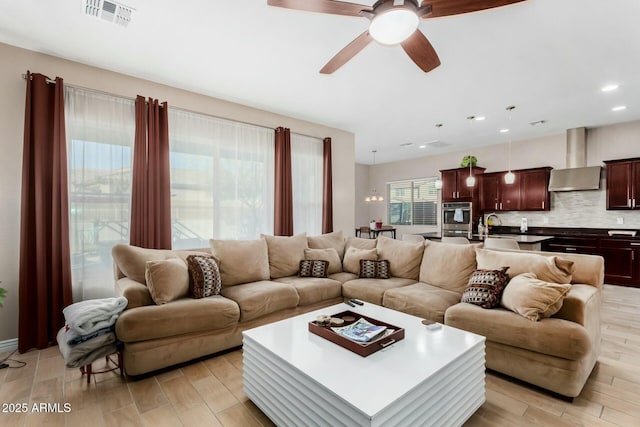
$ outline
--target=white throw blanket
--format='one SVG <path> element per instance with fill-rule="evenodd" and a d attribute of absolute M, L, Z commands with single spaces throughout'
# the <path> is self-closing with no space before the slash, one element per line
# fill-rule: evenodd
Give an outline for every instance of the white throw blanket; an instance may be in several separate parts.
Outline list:
<path fill-rule="evenodd" d="M 63 312 L 67 325 L 79 335 L 87 335 L 98 330 L 110 327 L 114 325 L 121 312 L 126 308 L 128 301 L 125 297 L 119 297 L 115 298 L 110 298 L 87 300 L 72 304 L 63 309 Z"/>
<path fill-rule="evenodd" d="M 87 365 L 100 358 L 117 352 L 116 338 L 113 332 L 104 334 L 74 346 L 70 346 L 66 343 L 65 336 L 65 329 L 64 327 L 57 333 L 57 339 L 60 351 L 65 361 L 67 367 L 71 368 L 75 368 Z"/>

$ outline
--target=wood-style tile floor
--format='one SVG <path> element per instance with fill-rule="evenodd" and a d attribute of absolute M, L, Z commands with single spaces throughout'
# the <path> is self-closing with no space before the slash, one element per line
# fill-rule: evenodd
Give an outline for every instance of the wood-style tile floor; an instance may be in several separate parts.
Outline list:
<path fill-rule="evenodd" d="M 21 369 L 0 369 L 0 426 L 125 426 L 269 426 L 273 425 L 242 392 L 242 352 L 238 350 L 200 361 L 135 381 L 120 378 L 117 373 L 98 374 L 88 386 L 78 369 L 66 369 L 57 347 L 12 356 L 28 364 Z M 581 395 L 571 403 L 556 398 L 540 390 L 491 373 L 487 373 L 486 402 L 465 425 L 470 426 L 640 426 L 640 290 L 606 285 L 604 292 L 602 354 Z M 63 412 L 65 402 L 70 405 L 69 413 L 1 412 L 11 409 L 7 405 L 24 404 L 31 410 L 34 403 L 57 403 Z M 101 369 L 100 363 L 95 363 L 94 369 Z"/>

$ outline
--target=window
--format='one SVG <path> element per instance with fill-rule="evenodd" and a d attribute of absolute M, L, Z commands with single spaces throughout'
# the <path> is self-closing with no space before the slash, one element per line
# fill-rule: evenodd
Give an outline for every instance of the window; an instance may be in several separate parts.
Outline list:
<path fill-rule="evenodd" d="M 209 238 L 228 239 L 256 239 L 261 233 L 273 235 L 274 153 L 274 130 L 185 111 L 169 108 L 172 227 L 173 249 L 207 247 Z"/>
<path fill-rule="evenodd" d="M 319 235 L 322 231 L 323 183 L 323 143 L 321 139 L 291 133 L 291 152 L 293 199 L 293 215 L 294 233 L 297 234 L 305 232 L 309 235 Z"/>
<path fill-rule="evenodd" d="M 417 180 L 395 182 L 388 184 L 388 216 L 390 225 L 426 225 L 437 226 L 437 191 L 435 187 L 436 177 Z"/>
<path fill-rule="evenodd" d="M 132 167 L 132 153 L 135 129 L 135 114 L 134 101 L 91 91 L 65 86 L 65 119 L 67 142 L 70 233 L 70 242 L 73 296 L 75 301 L 113 296 L 113 264 L 110 250 L 116 243 L 129 243 L 129 233 Z"/>

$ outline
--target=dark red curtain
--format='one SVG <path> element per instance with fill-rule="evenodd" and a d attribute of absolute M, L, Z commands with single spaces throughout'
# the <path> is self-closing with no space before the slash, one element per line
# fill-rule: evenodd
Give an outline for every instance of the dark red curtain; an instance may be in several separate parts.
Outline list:
<path fill-rule="evenodd" d="M 45 348 L 56 341 L 56 333 L 64 324 L 63 308 L 73 302 L 70 260 L 66 141 L 64 115 L 64 90 L 62 78 L 56 78 L 53 84 L 45 75 L 27 73 L 23 159 L 19 283 L 19 317 L 18 350 L 24 352 L 35 347 L 39 349 Z"/>
<path fill-rule="evenodd" d="M 328 137 L 323 139 L 323 197 L 322 220 L 322 233 L 329 233 L 333 231 L 333 205 L 332 182 L 332 163 L 331 138 Z"/>
<path fill-rule="evenodd" d="M 130 244 L 137 246 L 158 249 L 171 249 L 170 165 L 169 160 L 168 111 L 167 102 L 160 104 L 158 100 L 137 96 L 135 104 L 136 124 L 133 166 L 132 199 L 131 211 Z"/>
<path fill-rule="evenodd" d="M 274 235 L 279 236 L 293 236 L 293 191 L 292 187 L 291 154 L 290 129 L 286 128 L 278 127 L 275 132 L 275 167 L 274 224 Z"/>

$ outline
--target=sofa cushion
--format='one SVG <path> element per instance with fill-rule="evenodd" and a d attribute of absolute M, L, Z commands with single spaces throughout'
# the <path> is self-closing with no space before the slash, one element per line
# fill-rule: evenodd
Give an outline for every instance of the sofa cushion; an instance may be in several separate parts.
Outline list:
<path fill-rule="evenodd" d="M 476 257 L 475 246 L 471 245 L 448 244 L 426 240 L 425 244 L 424 253 L 420 269 L 420 281 L 455 292 L 461 295 L 467 285 L 472 273 L 476 270 Z"/>
<path fill-rule="evenodd" d="M 304 249 L 304 259 L 310 260 L 324 260 L 328 261 L 328 268 L 327 270 L 328 274 L 332 274 L 337 273 L 342 271 L 342 262 L 340 256 L 335 248 L 328 248 L 324 249 Z"/>
<path fill-rule="evenodd" d="M 128 302 L 126 310 L 142 306 L 153 305 L 154 302 L 147 286 L 142 283 L 131 279 L 127 277 L 124 277 L 117 280 L 115 284 L 115 296 L 122 296 L 126 298 Z"/>
<path fill-rule="evenodd" d="M 300 260 L 304 259 L 304 250 L 308 247 L 306 233 L 302 233 L 294 236 L 278 236 L 260 235 L 266 240 L 268 251 L 268 259 L 270 271 L 270 278 L 277 278 L 291 276 L 297 274 Z"/>
<path fill-rule="evenodd" d="M 367 278 L 390 279 L 390 268 L 388 260 L 372 260 L 360 259 L 360 273 L 359 278 Z"/>
<path fill-rule="evenodd" d="M 299 306 L 304 306 L 340 297 L 342 292 L 341 282 L 326 278 L 311 278 L 287 277 L 274 280 L 277 282 L 286 283 L 294 287 L 299 296 Z"/>
<path fill-rule="evenodd" d="M 338 230 L 333 232 L 324 234 L 319 236 L 310 236 L 307 238 L 308 242 L 308 247 L 312 249 L 323 249 L 334 248 L 337 252 L 340 258 L 344 257 L 345 245 L 345 241 L 342 230 Z"/>
<path fill-rule="evenodd" d="M 217 261 L 215 257 L 211 255 L 189 255 L 186 260 L 188 266 L 190 279 L 189 283 L 191 296 L 194 298 L 201 298 L 220 294 L 221 288 L 221 277 Z"/>
<path fill-rule="evenodd" d="M 146 283 L 145 279 L 146 269 L 146 262 L 151 261 L 159 261 L 177 256 L 172 251 L 168 250 L 149 249 L 125 244 L 115 244 L 112 249 L 112 256 L 119 270 L 127 277 L 141 283 Z"/>
<path fill-rule="evenodd" d="M 415 283 L 415 280 L 395 277 L 388 279 L 356 279 L 343 283 L 342 288 L 343 296 L 347 298 L 355 298 L 375 304 L 382 305 L 383 295 L 387 290 L 408 285 Z"/>
<path fill-rule="evenodd" d="M 377 244 L 377 239 L 369 239 L 354 237 L 347 237 L 345 244 L 345 252 L 349 248 L 354 247 L 352 248 L 365 249 L 375 249 Z"/>
<path fill-rule="evenodd" d="M 236 286 L 227 287 L 223 287 L 222 291 L 222 295 L 236 302 L 240 308 L 240 321 L 244 322 L 255 319 L 286 308 L 294 308 L 298 305 L 299 299 L 298 294 L 293 286 L 285 283 L 280 283 L 272 281 L 257 281 Z"/>
<path fill-rule="evenodd" d="M 499 306 L 503 291 L 509 280 L 509 276 L 506 272 L 509 267 L 504 267 L 498 270 L 477 270 L 472 273 L 467 287 L 464 291 L 460 301 L 477 305 L 483 308 L 489 309 Z"/>
<path fill-rule="evenodd" d="M 571 283 L 574 266 L 575 262 L 555 256 L 545 256 L 540 254 L 515 252 L 499 251 L 477 248 L 476 255 L 478 269 L 497 269 L 503 266 L 509 266 L 509 276 L 514 277 L 523 273 L 535 273 L 538 279 L 549 282 L 558 283 Z"/>
<path fill-rule="evenodd" d="M 187 295 L 189 290 L 189 276 L 186 265 L 180 258 L 169 258 L 171 259 L 156 261 L 147 261 L 146 266 L 145 279 L 151 296 L 155 304 L 164 304 Z"/>
<path fill-rule="evenodd" d="M 270 276 L 270 271 L 268 255 L 268 247 L 265 239 L 251 240 L 222 240 L 210 239 L 212 253 L 218 261 L 221 277 L 223 287 L 256 281 L 269 280 Z M 296 261 L 296 269 L 293 274 L 297 274 L 297 264 L 301 258 Z"/>
<path fill-rule="evenodd" d="M 423 242 L 413 242 L 396 240 L 385 236 L 380 236 L 376 247 L 379 258 L 388 260 L 390 265 L 390 272 L 392 276 L 407 279 L 418 280 L 423 253 L 425 246 Z"/>
<path fill-rule="evenodd" d="M 354 247 L 348 247 L 345 252 L 345 255 L 343 261 L 343 271 L 354 274 L 359 276 L 360 272 L 360 260 L 364 259 L 367 260 L 377 260 L 378 256 L 376 248 L 365 249 Z"/>
<path fill-rule="evenodd" d="M 308 277 L 323 278 L 327 278 L 328 261 L 324 260 L 301 260 L 299 263 L 299 271 L 298 275 L 303 278 Z"/>
<path fill-rule="evenodd" d="M 602 293 L 599 288 L 590 285 L 582 284 L 572 284 L 570 290 L 565 296 L 560 310 L 551 317 L 574 321 L 586 327 L 589 320 L 593 321 L 594 316 L 589 316 L 590 307 L 596 306 L 598 312 L 600 308 Z"/>
<path fill-rule="evenodd" d="M 546 282 L 538 279 L 534 273 L 524 273 L 512 278 L 505 290 L 502 296 L 501 305 L 506 308 L 532 321 L 537 321 L 542 318 L 549 317 L 558 312 L 562 306 L 564 297 L 569 291 L 572 285 Z"/>
<path fill-rule="evenodd" d="M 332 274 L 328 276 L 328 278 L 335 280 L 341 283 L 344 283 L 348 281 L 353 280 L 358 278 L 358 275 L 351 273 L 347 272 L 343 272 Z"/>
<path fill-rule="evenodd" d="M 459 303 L 445 310 L 445 324 L 485 336 L 490 341 L 525 349 L 570 360 L 577 360 L 588 354 L 592 347 L 590 338 L 586 329 L 578 323 L 562 319 L 552 318 L 545 318 L 538 322 L 533 322 L 509 310 L 502 308 L 487 310 L 475 305 L 464 303 Z"/>
<path fill-rule="evenodd" d="M 240 309 L 236 303 L 220 295 L 200 299 L 184 298 L 173 301 L 167 304 L 139 307 L 134 310 L 126 310 L 121 314 L 116 323 L 116 334 L 119 340 L 126 342 L 146 341 L 158 338 L 170 337 L 195 332 L 224 329 L 236 325 L 240 317 Z"/>
<path fill-rule="evenodd" d="M 458 303 L 460 299 L 459 293 L 444 289 L 421 282 L 410 285 L 387 290 L 384 294 L 383 299 L 383 306 L 399 311 L 444 324 L 444 313 L 449 307 Z"/>

